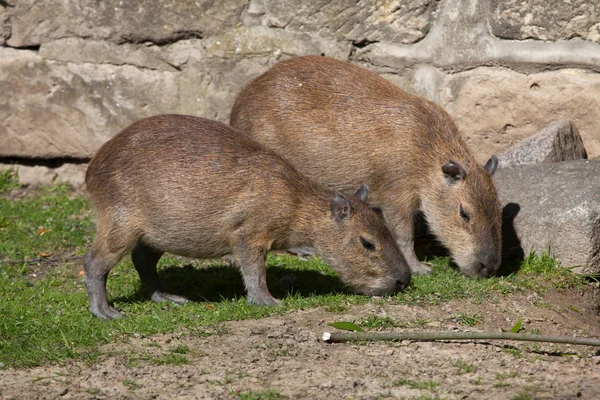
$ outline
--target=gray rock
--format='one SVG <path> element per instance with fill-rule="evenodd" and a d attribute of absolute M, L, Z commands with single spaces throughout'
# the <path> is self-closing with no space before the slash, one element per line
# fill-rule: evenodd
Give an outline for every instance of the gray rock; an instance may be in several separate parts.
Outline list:
<path fill-rule="evenodd" d="M 505 217 L 513 220 L 515 231 L 525 255 L 532 251 L 540 253 L 545 251 L 550 247 L 551 254 L 560 261 L 563 267 L 574 267 L 575 272 L 595 274 L 600 273 L 600 179 L 600 161 L 580 160 L 563 162 L 512 167 L 501 169 L 495 174 L 495 182 L 506 212 Z"/>
<path fill-rule="evenodd" d="M 78 37 L 99 40 L 107 40 L 117 43 L 142 43 L 147 41 L 160 44 L 188 38 L 199 38 L 218 33 L 234 26 L 238 23 L 241 12 L 247 2 L 243 0 L 214 1 L 210 0 L 186 0 L 176 1 L 166 0 L 137 2 L 139 1 L 111 0 L 99 1 L 91 0 L 63 1 L 54 0 L 19 0 L 9 11 L 13 31 L 7 42 L 10 46 L 17 47 L 35 46 L 53 40 L 71 37 Z"/>
<path fill-rule="evenodd" d="M 568 1 L 560 0 L 530 0 L 526 1 L 518 0 L 492 0 L 491 5 L 492 16 L 491 21 L 492 35 L 506 39 L 513 39 L 564 40 L 578 37 L 600 43 L 600 5 L 597 1 L 581 0 L 572 0 Z"/>
<path fill-rule="evenodd" d="M 574 124 L 568 120 L 562 120 L 560 121 L 554 121 L 538 133 L 523 140 L 519 143 L 498 156 L 500 167 L 506 167 L 511 166 L 553 162 L 568 161 L 583 159 L 587 159 L 587 154 L 582 140 Z"/>

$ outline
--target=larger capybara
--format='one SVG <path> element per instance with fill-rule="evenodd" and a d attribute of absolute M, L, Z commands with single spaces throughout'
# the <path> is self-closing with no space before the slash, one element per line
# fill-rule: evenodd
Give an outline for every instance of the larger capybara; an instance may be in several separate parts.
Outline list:
<path fill-rule="evenodd" d="M 493 155 L 484 167 L 479 165 L 466 147 L 453 120 L 441 107 L 421 97 L 410 95 L 374 73 L 354 65 L 326 57 L 305 56 L 280 63 L 253 81 L 239 94 L 232 110 L 230 122 L 233 127 L 248 134 L 267 147 L 279 152 L 293 163 L 300 172 L 336 190 L 348 192 L 362 182 L 367 183 L 371 191 L 370 203 L 380 208 L 414 274 L 428 273 L 432 270 L 418 260 L 414 251 L 414 220 L 419 209 L 423 212 L 433 233 L 449 250 L 453 259 L 466 276 L 485 277 L 496 272 L 501 262 L 501 205 L 491 178 L 497 166 L 497 158 Z"/>
<path fill-rule="evenodd" d="M 269 305 L 279 302 L 269 293 L 266 283 L 265 259 L 268 250 L 311 245 L 337 272 L 343 281 L 358 292 L 369 295 L 391 294 L 406 287 L 411 279 L 411 272 L 384 221 L 370 209 L 365 201 L 368 193 L 366 185 L 360 186 L 354 196 L 346 197 L 308 179 L 277 154 L 224 124 L 192 116 L 162 115 L 135 122 L 102 146 L 90 162 L 86 175 L 86 184 L 90 199 L 96 211 L 97 229 L 94 241 L 84 260 L 85 280 L 93 314 L 106 320 L 122 315 L 107 303 L 106 282 L 110 269 L 129 251 L 143 284 L 153 300 L 184 303 L 187 299 L 163 292 L 155 265 L 164 252 L 195 258 L 212 258 L 231 254 L 241 268 L 249 303 Z"/>

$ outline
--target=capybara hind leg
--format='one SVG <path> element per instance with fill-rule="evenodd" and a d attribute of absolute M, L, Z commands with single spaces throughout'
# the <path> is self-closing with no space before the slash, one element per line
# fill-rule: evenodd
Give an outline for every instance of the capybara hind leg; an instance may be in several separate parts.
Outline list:
<path fill-rule="evenodd" d="M 240 267 L 243 277 L 247 292 L 248 304 L 265 305 L 271 305 L 280 304 L 283 302 L 274 298 L 270 293 L 267 287 L 266 276 L 266 267 L 265 262 L 266 256 L 266 252 L 259 249 L 250 248 L 245 241 L 241 240 L 235 253 L 237 263 Z"/>
<path fill-rule="evenodd" d="M 101 246 L 92 246 L 92 248 L 86 255 L 84 259 L 85 280 L 88 296 L 90 301 L 91 311 L 95 316 L 106 320 L 110 319 L 123 317 L 124 315 L 113 308 L 109 305 L 107 300 L 106 283 L 108 274 L 110 270 L 122 257 L 123 253 L 110 253 L 102 249 Z"/>
<path fill-rule="evenodd" d="M 139 240 L 132 252 L 132 261 L 139 275 L 143 285 L 153 301 L 157 302 L 168 301 L 177 304 L 183 304 L 189 301 L 184 297 L 170 294 L 163 292 L 162 284 L 158 275 L 156 267 L 159 260 L 163 253 L 155 250 L 144 244 Z"/>

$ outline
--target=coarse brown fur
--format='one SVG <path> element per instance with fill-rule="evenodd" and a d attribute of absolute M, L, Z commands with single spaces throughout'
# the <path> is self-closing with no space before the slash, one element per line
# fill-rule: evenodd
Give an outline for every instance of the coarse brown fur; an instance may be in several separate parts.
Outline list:
<path fill-rule="evenodd" d="M 359 183 L 366 182 L 371 190 L 370 202 L 380 207 L 414 273 L 426 273 L 431 270 L 417 260 L 413 247 L 414 215 L 422 209 L 434 234 L 449 249 L 454 260 L 465 274 L 471 276 L 486 276 L 495 272 L 501 262 L 501 205 L 491 178 L 497 165 L 495 156 L 483 167 L 478 164 L 465 145 L 454 122 L 442 108 L 426 99 L 408 94 L 376 74 L 351 64 L 324 57 L 309 56 L 296 58 L 280 63 L 252 82 L 240 93 L 232 109 L 231 125 L 288 158 L 302 173 L 334 189 L 347 192 Z"/>
<path fill-rule="evenodd" d="M 343 281 L 359 292 L 371 295 L 390 294 L 407 286 L 410 280 L 410 270 L 384 221 L 363 201 L 368 193 L 364 185 L 351 197 L 347 198 L 308 179 L 277 154 L 224 124 L 192 116 L 162 115 L 135 122 L 103 145 L 91 161 L 86 174 L 86 186 L 97 216 L 97 233 L 91 248 L 85 259 L 85 276 L 92 312 L 102 318 L 114 318 L 121 314 L 108 305 L 105 286 L 108 272 L 127 252 L 132 251 L 133 263 L 153 300 L 184 303 L 184 298 L 163 292 L 156 270 L 156 263 L 164 252 L 195 258 L 213 258 L 231 254 L 241 268 L 250 302 L 267 305 L 277 303 L 266 287 L 265 257 L 269 250 L 311 245 L 338 273 Z M 366 249 L 364 241 L 375 247 Z"/>

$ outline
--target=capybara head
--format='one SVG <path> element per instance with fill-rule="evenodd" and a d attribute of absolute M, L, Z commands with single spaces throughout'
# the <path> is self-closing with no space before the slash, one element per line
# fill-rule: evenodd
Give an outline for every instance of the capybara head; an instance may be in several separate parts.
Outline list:
<path fill-rule="evenodd" d="M 338 273 L 343 282 L 356 291 L 366 295 L 389 295 L 404 289 L 408 286 L 411 278 L 411 271 L 393 236 L 385 224 L 383 218 L 375 213 L 367 204 L 368 189 L 366 185 L 362 185 L 356 192 L 353 197 L 346 197 L 338 193 L 333 196 L 330 201 L 330 213 L 327 218 L 327 227 L 321 237 L 315 240 L 315 247 L 317 251 Z"/>
<path fill-rule="evenodd" d="M 434 233 L 451 251 L 451 257 L 465 275 L 473 277 L 486 277 L 495 273 L 501 264 L 501 240 L 502 208 L 492 181 L 492 177 L 497 167 L 498 162 L 496 156 L 492 156 L 483 168 L 475 163 L 467 167 L 451 160 L 439 167 L 437 184 L 430 188 L 433 192 L 422 206 L 426 212 L 429 224 Z"/>

